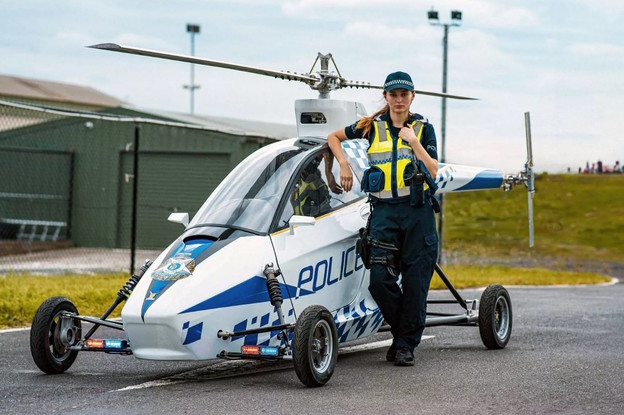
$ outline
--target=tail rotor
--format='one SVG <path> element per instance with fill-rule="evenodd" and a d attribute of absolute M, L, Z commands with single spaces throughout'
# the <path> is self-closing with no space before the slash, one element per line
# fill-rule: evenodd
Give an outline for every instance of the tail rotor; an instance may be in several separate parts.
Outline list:
<path fill-rule="evenodd" d="M 534 231 L 533 208 L 533 199 L 535 195 L 532 144 L 530 118 L 530 113 L 525 111 L 525 125 L 527 152 L 527 162 L 525 163 L 524 170 L 515 175 L 509 175 L 505 177 L 503 188 L 506 192 L 512 189 L 514 185 L 523 184 L 527 187 L 529 234 L 529 246 L 530 248 L 534 247 Z"/>

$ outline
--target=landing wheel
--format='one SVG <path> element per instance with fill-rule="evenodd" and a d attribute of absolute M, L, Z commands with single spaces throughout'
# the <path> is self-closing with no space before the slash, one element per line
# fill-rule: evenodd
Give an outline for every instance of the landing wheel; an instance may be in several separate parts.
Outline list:
<path fill-rule="evenodd" d="M 32 324 L 30 336 L 30 346 L 32 356 L 37 366 L 44 372 L 48 374 L 59 374 L 67 370 L 73 363 L 76 358 L 78 351 L 73 351 L 68 348 L 76 344 L 81 336 L 81 322 L 76 319 L 61 317 L 66 313 L 78 314 L 76 307 L 69 299 L 62 297 L 52 297 L 43 302 L 36 312 Z"/>
<path fill-rule="evenodd" d="M 487 287 L 483 293 L 480 300 L 478 322 L 481 338 L 485 346 L 489 349 L 501 349 L 505 347 L 509 341 L 512 329 L 512 307 L 510 297 L 506 289 L 500 285 L 494 284 Z"/>
<path fill-rule="evenodd" d="M 329 311 L 324 306 L 315 305 L 307 307 L 297 320 L 293 337 L 293 358 L 296 374 L 303 384 L 309 387 L 316 387 L 321 386 L 328 382 L 332 375 L 337 361 L 337 349 L 338 345 L 337 332 L 334 320 Z"/>

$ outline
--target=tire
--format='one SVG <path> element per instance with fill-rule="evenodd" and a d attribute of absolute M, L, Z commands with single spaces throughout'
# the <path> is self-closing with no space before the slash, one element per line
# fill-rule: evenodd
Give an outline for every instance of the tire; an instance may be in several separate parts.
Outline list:
<path fill-rule="evenodd" d="M 76 307 L 69 299 L 62 297 L 51 297 L 42 303 L 36 312 L 33 321 L 30 334 L 30 343 L 31 353 L 35 363 L 42 371 L 48 374 L 60 374 L 67 370 L 73 363 L 76 358 L 78 351 L 71 351 L 61 341 L 62 328 L 61 321 L 61 313 L 68 312 L 78 314 Z M 66 326 L 64 335 L 67 343 L 74 345 L 81 339 L 81 320 L 73 319 L 71 325 Z"/>
<path fill-rule="evenodd" d="M 333 374 L 336 365 L 338 344 L 336 325 L 330 312 L 324 306 L 314 305 L 306 308 L 297 320 L 293 337 L 293 360 L 296 374 L 302 383 L 309 387 L 318 387 L 327 383 Z"/>
<path fill-rule="evenodd" d="M 494 284 L 487 287 L 483 293 L 480 300 L 478 322 L 480 334 L 484 345 L 489 349 L 504 349 L 510 339 L 512 328 L 512 306 L 509 294 L 502 285 Z"/>

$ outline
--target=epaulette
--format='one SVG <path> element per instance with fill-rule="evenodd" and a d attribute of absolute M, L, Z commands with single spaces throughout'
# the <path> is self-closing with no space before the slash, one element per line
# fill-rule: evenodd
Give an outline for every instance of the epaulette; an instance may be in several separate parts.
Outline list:
<path fill-rule="evenodd" d="M 415 120 L 421 121 L 422 123 L 427 124 L 428 122 L 428 118 L 420 114 L 416 113 L 413 114 Z"/>

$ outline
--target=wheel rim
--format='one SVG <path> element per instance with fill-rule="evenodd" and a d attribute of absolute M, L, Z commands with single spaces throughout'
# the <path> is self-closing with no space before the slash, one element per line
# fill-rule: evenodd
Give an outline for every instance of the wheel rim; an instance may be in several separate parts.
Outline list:
<path fill-rule="evenodd" d="M 313 336 L 311 340 L 311 349 L 310 358 L 313 369 L 319 373 L 325 372 L 330 366 L 334 347 L 333 342 L 331 329 L 328 323 L 324 320 L 320 320 L 316 324 L 313 331 Z"/>
<path fill-rule="evenodd" d="M 499 296 L 496 301 L 494 312 L 494 329 L 497 336 L 500 340 L 504 340 L 507 336 L 509 332 L 509 306 L 507 300 L 504 296 Z"/>
<path fill-rule="evenodd" d="M 54 360 L 59 363 L 63 362 L 69 355 L 71 352 L 68 348 L 63 345 L 60 338 L 61 332 L 61 312 L 58 312 L 52 319 L 50 325 L 48 336 L 48 353 L 50 357 Z"/>

